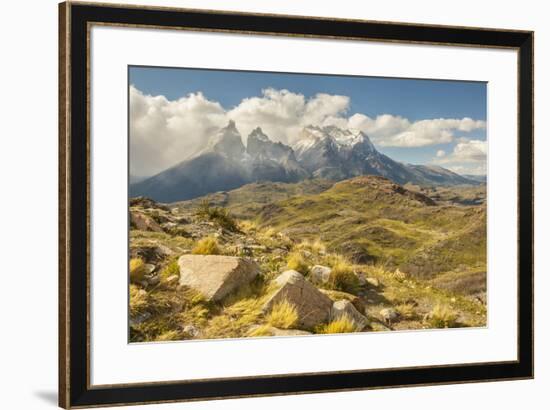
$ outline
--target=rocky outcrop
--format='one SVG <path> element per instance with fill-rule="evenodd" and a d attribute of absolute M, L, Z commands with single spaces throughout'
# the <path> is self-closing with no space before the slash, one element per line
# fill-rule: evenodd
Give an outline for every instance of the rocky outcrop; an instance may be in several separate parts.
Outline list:
<path fill-rule="evenodd" d="M 160 226 L 154 219 L 149 216 L 139 212 L 130 211 L 130 223 L 133 228 L 140 230 L 145 231 L 164 232 Z"/>
<path fill-rule="evenodd" d="M 344 316 L 348 317 L 351 320 L 356 324 L 358 332 L 366 328 L 370 324 L 366 317 L 361 314 L 350 301 L 344 299 L 334 302 L 331 309 L 330 318 L 332 320 L 337 320 Z"/>
<path fill-rule="evenodd" d="M 274 285 L 277 289 L 269 298 L 263 307 L 264 312 L 269 312 L 276 303 L 285 300 L 294 305 L 296 308 L 298 316 L 298 323 L 297 327 L 304 329 L 311 329 L 320 324 L 325 322 L 329 319 L 332 302 L 330 298 L 322 293 L 302 276 L 299 272 L 292 270 L 288 270 L 279 275 L 273 282 Z"/>
<path fill-rule="evenodd" d="M 238 288 L 251 282 L 258 274 L 260 269 L 257 263 L 249 259 L 231 256 L 211 255 L 183 255 L 178 260 L 179 269 L 180 273 L 179 284 L 193 289 L 199 292 L 209 301 L 219 301 Z"/>

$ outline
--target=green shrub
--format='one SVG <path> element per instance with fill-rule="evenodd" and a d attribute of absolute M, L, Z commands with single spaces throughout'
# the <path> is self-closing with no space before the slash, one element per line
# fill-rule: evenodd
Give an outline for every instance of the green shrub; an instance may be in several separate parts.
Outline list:
<path fill-rule="evenodd" d="M 192 254 L 199 255 L 217 255 L 221 254 L 221 250 L 218 243 L 217 239 L 212 237 L 207 237 L 200 240 L 197 244 L 192 250 Z"/>
<path fill-rule="evenodd" d="M 207 200 L 203 200 L 199 206 L 197 212 L 197 216 L 202 219 L 209 220 L 216 223 L 221 227 L 229 231 L 234 232 L 238 232 L 239 230 L 238 226 L 234 218 L 232 217 L 227 209 L 219 207 L 212 207 Z"/>

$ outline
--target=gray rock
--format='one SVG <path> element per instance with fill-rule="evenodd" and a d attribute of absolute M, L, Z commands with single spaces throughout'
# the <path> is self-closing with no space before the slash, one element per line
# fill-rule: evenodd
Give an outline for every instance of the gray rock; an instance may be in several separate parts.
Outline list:
<path fill-rule="evenodd" d="M 146 263 L 148 264 L 144 264 L 144 273 L 147 277 L 147 275 L 151 275 L 155 270 L 155 265 Z"/>
<path fill-rule="evenodd" d="M 263 307 L 264 312 L 269 312 L 276 303 L 286 300 L 295 306 L 298 314 L 298 323 L 297 327 L 305 329 L 310 329 L 328 320 L 332 303 L 329 297 L 322 293 L 302 276 L 299 272 L 292 270 L 288 270 L 279 275 L 273 282 L 277 289 L 269 298 Z"/>
<path fill-rule="evenodd" d="M 165 281 L 166 284 L 171 284 L 175 283 L 179 281 L 179 276 L 174 274 L 166 278 Z"/>
<path fill-rule="evenodd" d="M 253 280 L 258 274 L 260 270 L 258 264 L 251 260 L 232 256 L 210 255 L 183 255 L 178 260 L 180 272 L 179 284 L 197 290 L 204 296 L 206 300 L 219 301 L 239 287 L 247 284 Z"/>
<path fill-rule="evenodd" d="M 376 278 L 370 277 L 368 277 L 365 279 L 367 284 L 368 284 L 372 287 L 374 287 L 376 288 L 380 286 L 380 283 L 378 279 Z"/>
<path fill-rule="evenodd" d="M 313 283 L 318 284 L 325 284 L 329 282 L 332 269 L 328 267 L 320 265 L 314 265 L 310 270 L 310 278 Z"/>
<path fill-rule="evenodd" d="M 149 216 L 139 212 L 131 211 L 130 214 L 130 222 L 135 228 L 139 230 L 146 231 L 163 232 L 163 230 L 160 226 L 154 219 Z"/>
<path fill-rule="evenodd" d="M 366 317 L 361 314 L 355 307 L 351 301 L 345 300 L 340 300 L 333 303 L 331 310 L 330 320 L 336 320 L 342 317 L 342 316 L 346 316 L 353 321 L 356 325 L 359 332 L 366 328 L 370 324 Z"/>
<path fill-rule="evenodd" d="M 385 308 L 381 310 L 380 311 L 380 315 L 386 324 L 387 325 L 391 325 L 393 321 L 394 321 L 398 318 L 399 314 L 398 313 L 395 309 L 391 308 Z"/>
<path fill-rule="evenodd" d="M 147 312 L 142 312 L 144 313 L 136 315 L 132 316 L 132 314 L 129 318 L 129 324 L 132 328 L 146 321 L 152 316 L 151 313 Z"/>
<path fill-rule="evenodd" d="M 191 337 L 196 337 L 199 335 L 200 331 L 198 328 L 193 325 L 187 325 L 183 327 L 183 332 L 190 336 Z"/>

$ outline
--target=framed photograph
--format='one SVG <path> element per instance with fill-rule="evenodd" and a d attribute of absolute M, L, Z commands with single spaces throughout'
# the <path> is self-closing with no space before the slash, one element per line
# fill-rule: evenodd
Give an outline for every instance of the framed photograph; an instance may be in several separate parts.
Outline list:
<path fill-rule="evenodd" d="M 66 2 L 59 6 L 59 218 L 60 279 L 59 284 L 59 401 L 63 408 L 138 404 L 533 378 L 533 32 L 213 11 Z"/>

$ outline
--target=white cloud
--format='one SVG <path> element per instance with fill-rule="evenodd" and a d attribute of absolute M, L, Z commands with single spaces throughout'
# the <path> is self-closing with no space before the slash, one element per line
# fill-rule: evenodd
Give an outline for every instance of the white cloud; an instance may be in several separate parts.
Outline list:
<path fill-rule="evenodd" d="M 443 150 L 438 150 L 436 153 L 436 157 L 440 158 L 445 156 L 446 154 L 447 153 Z"/>
<path fill-rule="evenodd" d="M 477 129 L 481 129 L 485 128 L 485 122 L 466 117 L 462 119 L 429 119 L 412 122 L 403 117 L 386 114 L 378 116 L 374 119 L 362 114 L 355 114 L 349 118 L 348 123 L 349 127 L 359 129 L 367 133 L 376 145 L 391 147 L 419 147 L 452 142 L 455 138 L 454 131 L 470 132 Z"/>
<path fill-rule="evenodd" d="M 434 159 L 434 163 L 442 165 L 451 170 L 458 173 L 465 174 L 483 175 L 486 174 L 487 141 L 477 140 L 468 140 L 466 141 L 461 141 L 454 147 L 453 152 L 446 156 Z"/>
<path fill-rule="evenodd" d="M 154 96 L 146 95 L 131 85 L 130 90 L 130 175 L 143 176 L 155 174 L 180 161 L 202 147 L 209 136 L 228 121 L 223 107 L 218 103 L 207 100 L 201 93 L 191 94 L 174 101 L 169 101 L 163 96 Z"/>
<path fill-rule="evenodd" d="M 354 128 L 364 131 L 377 146 L 419 147 L 451 142 L 461 138 L 454 135 L 455 131 L 468 132 L 485 127 L 485 122 L 469 118 L 457 119 L 429 119 L 413 122 L 403 117 L 385 114 L 372 118 L 360 113 L 348 116 L 351 101 L 348 96 L 319 93 L 307 99 L 304 95 L 285 90 L 264 89 L 261 96 L 243 99 L 237 106 L 227 111 L 217 102 L 209 100 L 201 93 L 191 94 L 171 102 L 163 96 L 150 96 L 131 86 L 130 95 L 131 174 L 139 176 L 157 173 L 181 161 L 204 147 L 209 136 L 231 119 L 235 121 L 245 143 L 249 133 L 259 125 L 272 140 L 293 144 L 303 127 L 309 125 L 335 125 L 342 128 Z"/>
<path fill-rule="evenodd" d="M 337 118 L 346 112 L 350 103 L 349 97 L 337 95 L 318 94 L 307 100 L 304 95 L 294 93 L 287 90 L 277 90 L 269 88 L 262 91 L 262 96 L 243 99 L 240 104 L 228 112 L 228 116 L 235 121 L 239 130 L 245 140 L 247 135 L 255 128 L 260 125 L 264 132 L 274 140 L 292 144 L 303 127 L 312 124 L 325 124 L 332 118 Z"/>

